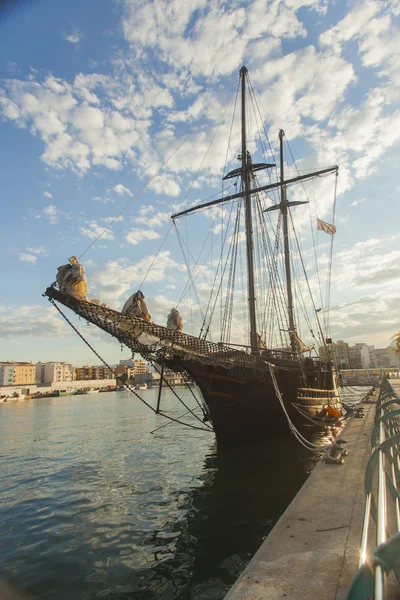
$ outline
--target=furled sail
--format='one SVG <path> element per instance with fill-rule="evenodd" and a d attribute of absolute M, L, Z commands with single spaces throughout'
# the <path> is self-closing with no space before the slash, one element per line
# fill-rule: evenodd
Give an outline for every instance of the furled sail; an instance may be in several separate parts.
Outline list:
<path fill-rule="evenodd" d="M 296 352 L 302 353 L 310 351 L 313 349 L 313 346 L 307 346 L 301 339 L 295 330 L 289 332 L 290 339 L 292 344 L 292 347 L 296 348 Z"/>
<path fill-rule="evenodd" d="M 55 300 L 68 307 L 81 317 L 110 334 L 128 347 L 134 352 L 140 353 L 144 358 L 157 362 L 165 351 L 171 356 L 178 356 L 187 360 L 195 360 L 205 365 L 216 365 L 240 373 L 245 380 L 267 377 L 268 369 L 265 361 L 258 357 L 239 350 L 235 350 L 222 344 L 216 343 L 183 333 L 178 329 L 174 330 L 157 324 L 142 318 L 123 313 L 87 300 L 77 300 L 73 297 L 57 290 L 54 286 L 46 289 L 46 294 L 50 299 Z"/>

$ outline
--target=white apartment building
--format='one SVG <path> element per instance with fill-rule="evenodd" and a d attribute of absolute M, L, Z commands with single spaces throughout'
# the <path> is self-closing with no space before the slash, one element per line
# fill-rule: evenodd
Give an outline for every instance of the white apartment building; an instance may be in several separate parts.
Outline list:
<path fill-rule="evenodd" d="M 147 364 L 145 361 L 141 360 L 134 360 L 133 363 L 133 369 L 134 375 L 141 374 L 145 374 L 147 371 Z"/>
<path fill-rule="evenodd" d="M 35 367 L 32 363 L 8 361 L 0 363 L 0 385 L 10 386 L 11 385 L 26 385 L 35 383 Z"/>
<path fill-rule="evenodd" d="M 381 349 L 375 349 L 375 355 L 376 367 L 400 367 L 400 356 L 397 355 L 394 347 L 389 346 L 389 347 Z"/>
<path fill-rule="evenodd" d="M 68 383 L 74 380 L 74 369 L 71 364 L 60 362 L 48 362 L 44 363 L 36 363 L 36 381 L 39 383 L 45 383 L 49 384 L 58 383 Z"/>
<path fill-rule="evenodd" d="M 9 363 L 0 363 L 0 385 L 4 386 L 13 385 L 13 383 L 15 367 L 13 364 Z"/>
<path fill-rule="evenodd" d="M 348 351 L 349 351 L 350 367 L 352 369 L 362 369 L 369 368 L 371 365 L 370 353 L 371 353 L 370 347 L 365 343 L 357 343 L 353 346 L 349 346 Z"/>

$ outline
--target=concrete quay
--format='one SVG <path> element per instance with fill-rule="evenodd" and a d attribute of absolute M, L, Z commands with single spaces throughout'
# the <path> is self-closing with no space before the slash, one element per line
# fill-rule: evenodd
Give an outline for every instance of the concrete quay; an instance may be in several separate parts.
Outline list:
<path fill-rule="evenodd" d="M 370 437 L 374 420 L 376 407 L 375 403 L 364 404 L 365 418 L 352 418 L 339 436 L 347 441 L 345 448 L 349 453 L 344 465 L 328 464 L 322 461 L 318 463 L 314 470 L 240 577 L 226 596 L 226 600 L 343 600 L 357 570 L 365 503 L 364 488 L 364 474 L 371 452 Z M 392 385 L 400 393 L 400 382 L 391 380 Z M 282 473 L 282 486 L 285 477 Z"/>
<path fill-rule="evenodd" d="M 95 388 L 101 388 L 111 386 L 116 386 L 116 379 L 97 379 L 95 380 L 74 380 L 70 382 L 61 382 L 50 384 L 37 384 L 35 383 L 10 386 L 0 386 L 0 395 L 11 395 L 14 393 L 21 393 L 25 395 L 32 395 L 38 393 L 49 393 L 60 390 L 64 390 L 68 388 L 72 389 Z"/>

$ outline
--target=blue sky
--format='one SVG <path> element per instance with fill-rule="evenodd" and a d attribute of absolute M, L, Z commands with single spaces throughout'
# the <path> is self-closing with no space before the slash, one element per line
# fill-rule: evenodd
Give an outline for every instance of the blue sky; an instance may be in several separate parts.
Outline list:
<path fill-rule="evenodd" d="M 397 1 L 327 2 L 323 0 L 251 0 L 247 2 L 166 1 L 98 0 L 90 2 L 21 1 L 0 10 L 0 181 L 2 214 L 0 229 L 4 257 L 0 295 L 0 360 L 66 360 L 78 364 L 97 362 L 41 294 L 55 278 L 56 269 L 72 255 L 79 256 L 131 199 L 133 204 L 82 259 L 87 272 L 90 298 L 99 298 L 117 309 L 138 287 L 170 227 L 169 215 L 180 207 L 197 171 L 198 176 L 185 201 L 191 204 L 221 191 L 220 179 L 224 167 L 233 101 L 241 65 L 246 64 L 262 108 L 270 138 L 275 145 L 279 126 L 284 128 L 300 168 L 320 168 L 337 163 L 339 168 L 331 321 L 333 337 L 387 346 L 391 335 L 400 329 L 399 169 L 400 113 L 400 11 Z M 153 319 L 163 323 L 171 307 L 176 305 L 187 280 L 186 266 L 176 235 L 171 231 L 143 288 Z M 202 214 L 177 223 L 195 255 L 205 240 L 213 218 Z M 320 218 L 331 220 L 332 181 L 307 187 Z M 79 323 L 109 363 L 126 356 L 114 341 Z M 200 312 L 193 290 L 180 306 L 188 331 L 199 331 Z M 306 257 L 312 250 L 304 212 L 295 209 Z M 189 133 L 186 142 L 139 196 L 135 196 Z M 326 234 L 318 233 L 320 270 L 326 269 Z M 208 287 L 199 276 L 198 293 L 202 310 L 207 305 Z M 229 169 L 238 166 L 234 161 L 238 136 L 234 134 L 229 155 Z M 214 263 L 204 266 L 205 279 L 212 280 Z M 204 161 L 204 156 L 219 124 L 218 132 Z M 252 139 L 255 154 L 260 149 Z"/>

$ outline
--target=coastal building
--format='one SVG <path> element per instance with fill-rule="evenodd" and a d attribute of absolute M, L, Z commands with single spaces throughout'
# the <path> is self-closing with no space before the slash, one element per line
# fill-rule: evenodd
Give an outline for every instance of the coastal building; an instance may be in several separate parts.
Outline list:
<path fill-rule="evenodd" d="M 180 373 L 176 373 L 167 369 L 165 369 L 164 374 L 164 379 L 168 384 L 172 386 L 179 385 L 183 385 L 184 383 L 184 379 L 182 374 Z"/>
<path fill-rule="evenodd" d="M 108 368 L 103 365 L 98 366 L 87 366 L 79 367 L 75 368 L 75 380 L 95 380 L 114 379 L 115 377 L 111 369 Z"/>
<path fill-rule="evenodd" d="M 11 361 L 9 362 L 4 362 L 0 363 L 0 385 L 6 386 L 13 385 L 25 385 L 35 383 L 36 369 L 32 363 Z"/>
<path fill-rule="evenodd" d="M 338 340 L 327 345 L 327 347 L 321 347 L 319 350 L 321 356 L 326 357 L 330 356 L 336 366 L 340 369 L 348 369 L 350 365 L 349 350 L 349 344 L 342 340 Z"/>
<path fill-rule="evenodd" d="M 118 383 L 124 383 L 129 382 L 130 384 L 133 380 L 133 368 L 129 367 L 125 364 L 120 365 L 114 368 L 114 372 L 118 380 Z"/>
<path fill-rule="evenodd" d="M 388 348 L 379 349 L 375 349 L 376 363 L 375 367 L 400 367 L 400 356 L 397 355 L 394 347 L 389 346 Z"/>
<path fill-rule="evenodd" d="M 133 363 L 133 367 L 134 375 L 143 374 L 147 373 L 147 364 L 145 361 L 141 360 L 134 360 Z"/>
<path fill-rule="evenodd" d="M 141 383 L 151 381 L 151 374 L 147 367 L 147 362 L 140 360 L 131 361 L 132 365 L 126 364 L 130 361 L 120 361 L 120 365 L 115 368 L 114 371 L 117 376 L 121 378 L 121 381 L 127 381 L 130 383 Z M 139 379 L 136 378 L 140 375 Z"/>
<path fill-rule="evenodd" d="M 133 368 L 133 358 L 129 358 L 131 359 L 123 359 L 119 361 L 119 366 L 126 366 L 132 368 Z"/>
<path fill-rule="evenodd" d="M 350 363 L 349 367 L 352 369 L 364 369 L 370 367 L 370 351 L 369 346 L 365 343 L 357 343 L 353 346 L 349 346 L 349 355 Z"/>
<path fill-rule="evenodd" d="M 357 343 L 353 346 L 351 346 L 343 340 L 338 340 L 323 347 L 319 347 L 319 355 L 325 357 L 330 356 L 339 370 L 348 369 L 379 369 L 383 367 L 400 367 L 400 356 L 396 354 L 395 347 L 392 345 L 386 348 L 376 348 L 372 345 L 368 345 L 365 343 Z"/>
<path fill-rule="evenodd" d="M 74 380 L 75 375 L 73 365 L 63 362 L 48 362 L 44 363 L 40 362 L 35 365 L 36 371 L 36 383 L 46 383 L 51 384 L 64 382 L 69 383 Z"/>

